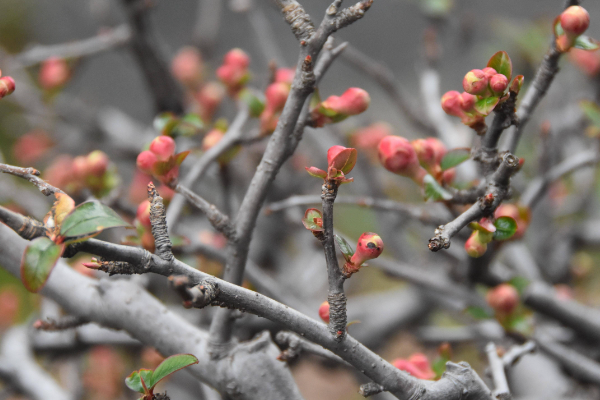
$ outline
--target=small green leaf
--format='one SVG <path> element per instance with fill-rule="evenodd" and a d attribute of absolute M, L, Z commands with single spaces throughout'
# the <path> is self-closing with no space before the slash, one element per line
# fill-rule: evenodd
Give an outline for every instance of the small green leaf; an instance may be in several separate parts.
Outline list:
<path fill-rule="evenodd" d="M 119 227 L 130 227 L 130 225 L 121 219 L 119 215 L 111 209 L 97 201 L 91 201 L 82 204 L 69 213 L 62 223 L 60 233 L 63 237 L 74 240 L 80 240 L 94 235 L 108 228 Z"/>
<path fill-rule="evenodd" d="M 151 381 L 146 383 L 150 391 L 158 382 L 166 377 L 171 374 L 179 370 L 194 364 L 198 364 L 198 359 L 194 355 L 188 354 L 179 354 L 168 357 L 164 360 L 154 371 L 151 377 Z M 145 383 L 146 381 L 145 377 L 144 379 Z"/>
<path fill-rule="evenodd" d="M 149 387 L 149 383 L 152 379 L 153 371 L 148 369 L 140 369 L 139 371 L 135 371 L 130 374 L 125 380 L 127 387 L 134 391 L 141 393 L 146 393 L 140 379 L 140 375 L 147 387 Z"/>
<path fill-rule="evenodd" d="M 47 280 L 62 252 L 64 246 L 56 244 L 46 237 L 39 237 L 31 241 L 25 250 L 21 264 L 21 278 L 24 285 L 31 292 L 38 292 L 43 287 Z"/>
<path fill-rule="evenodd" d="M 514 92 L 517 94 L 519 93 L 522 87 L 524 79 L 524 75 L 517 75 L 513 80 L 510 86 L 509 90 L 510 92 Z"/>
<path fill-rule="evenodd" d="M 154 128 L 159 132 L 164 135 L 171 135 L 172 130 L 176 127 L 179 122 L 179 120 L 173 113 L 169 112 L 164 112 L 157 115 L 154 120 L 153 123 Z"/>
<path fill-rule="evenodd" d="M 597 41 L 585 35 L 579 35 L 575 40 L 573 47 L 579 49 L 590 51 L 596 50 L 600 47 Z"/>
<path fill-rule="evenodd" d="M 265 108 L 265 103 L 255 95 L 252 91 L 248 89 L 244 89 L 244 90 L 240 92 L 239 97 L 248 107 L 252 117 L 259 117 Z"/>
<path fill-rule="evenodd" d="M 465 310 L 469 315 L 475 319 L 489 319 L 493 316 L 489 314 L 488 311 L 481 307 L 474 306 L 470 306 L 465 309 Z"/>
<path fill-rule="evenodd" d="M 313 208 L 311 208 L 306 210 L 304 217 L 302 221 L 303 225 L 309 230 L 314 231 L 323 231 L 322 222 L 322 214 L 320 210 Z"/>
<path fill-rule="evenodd" d="M 445 357 L 438 357 L 432 364 L 432 369 L 435 373 L 436 375 L 436 379 L 442 376 L 442 375 L 445 371 L 446 367 L 446 363 L 450 360 Z"/>
<path fill-rule="evenodd" d="M 327 172 L 318 168 L 314 167 L 305 167 L 306 170 L 311 176 L 324 179 L 327 177 Z"/>
<path fill-rule="evenodd" d="M 517 276 L 508 281 L 509 284 L 516 288 L 519 293 L 519 295 L 522 295 L 525 291 L 530 282 L 529 281 L 529 280 L 524 277 L 520 276 Z"/>
<path fill-rule="evenodd" d="M 442 170 L 443 171 L 447 170 L 456 166 L 469 159 L 471 154 L 471 148 L 456 148 L 447 152 L 441 161 L 440 165 Z"/>
<path fill-rule="evenodd" d="M 188 150 L 179 153 L 174 156 L 174 161 L 177 166 L 181 165 L 182 163 L 187 157 L 190 153 L 192 151 Z"/>
<path fill-rule="evenodd" d="M 192 136 L 198 133 L 203 129 L 204 129 L 205 125 L 201 118 L 197 114 L 189 113 L 184 116 L 172 129 L 172 134 L 175 136 Z"/>
<path fill-rule="evenodd" d="M 440 201 L 441 200 L 452 200 L 452 194 L 442 187 L 431 175 L 427 174 L 423 180 L 425 195 L 426 200 Z"/>
<path fill-rule="evenodd" d="M 580 106 L 587 118 L 589 118 L 595 126 L 600 128 L 600 108 L 595 102 L 589 101 L 581 101 Z"/>
<path fill-rule="evenodd" d="M 493 96 L 489 96 L 491 97 L 484 98 L 477 101 L 476 102 L 474 106 L 475 110 L 481 114 L 485 116 L 489 115 L 489 114 L 495 107 L 498 103 L 500 99 L 499 97 Z"/>
<path fill-rule="evenodd" d="M 319 105 L 321 103 L 321 99 L 319 91 L 318 87 L 317 89 L 316 87 L 311 96 L 309 105 L 309 109 L 312 110 L 316 109 Z"/>
<path fill-rule="evenodd" d="M 512 63 L 510 58 L 505 51 L 499 51 L 492 56 L 489 60 L 487 66 L 496 69 L 497 73 L 505 75 L 510 82 L 512 75 Z"/>
<path fill-rule="evenodd" d="M 554 32 L 556 37 L 558 37 L 564 35 L 564 31 L 560 23 L 560 16 L 559 16 L 555 18 L 554 23 Z"/>
<path fill-rule="evenodd" d="M 349 261 L 352 256 L 353 256 L 354 252 L 354 251 L 349 243 L 342 237 L 336 234 L 334 236 L 339 247 L 346 261 Z"/>
<path fill-rule="evenodd" d="M 512 217 L 504 216 L 497 219 L 494 223 L 496 230 L 494 233 L 494 240 L 501 241 L 509 239 L 514 235 L 517 229 L 517 223 Z"/>

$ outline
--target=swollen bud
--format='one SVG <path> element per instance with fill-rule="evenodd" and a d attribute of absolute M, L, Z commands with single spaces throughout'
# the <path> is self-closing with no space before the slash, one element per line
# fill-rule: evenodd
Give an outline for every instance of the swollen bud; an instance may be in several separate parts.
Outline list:
<path fill-rule="evenodd" d="M 175 143 L 173 139 L 168 136 L 162 135 L 155 138 L 151 143 L 149 149 L 153 153 L 154 153 L 159 161 L 164 161 L 168 160 L 170 156 L 174 154 L 175 150 Z"/>
<path fill-rule="evenodd" d="M 157 157 L 153 152 L 149 151 L 142 151 L 138 156 L 136 160 L 137 167 L 142 171 L 152 175 L 153 166 L 157 161 Z"/>
<path fill-rule="evenodd" d="M 250 59 L 248 55 L 242 50 L 238 48 L 234 48 L 227 53 L 224 57 L 224 62 L 223 64 L 237 67 L 241 69 L 247 69 L 250 63 Z"/>
<path fill-rule="evenodd" d="M 13 78 L 9 76 L 5 76 L 5 77 L 0 78 L 0 98 L 2 98 L 13 93 L 15 89 L 15 82 Z"/>
<path fill-rule="evenodd" d="M 472 112 L 474 111 L 474 107 L 477 100 L 476 96 L 466 92 L 462 92 L 460 100 L 461 101 L 460 106 L 463 111 L 468 112 Z"/>
<path fill-rule="evenodd" d="M 463 89 L 468 93 L 475 95 L 483 95 L 487 90 L 489 80 L 483 70 L 473 69 L 466 74 L 463 80 Z"/>
<path fill-rule="evenodd" d="M 68 80 L 70 76 L 69 67 L 64 59 L 56 57 L 50 57 L 44 61 L 41 65 L 38 78 L 39 83 L 44 89 L 49 90 L 63 86 Z"/>
<path fill-rule="evenodd" d="M 379 257 L 384 248 L 384 244 L 381 238 L 377 234 L 370 232 L 365 232 L 359 238 L 356 251 L 351 258 L 350 262 L 357 270 L 365 261 Z"/>
<path fill-rule="evenodd" d="M 107 155 L 103 152 L 99 150 L 97 150 L 90 153 L 87 157 L 87 169 L 92 176 L 101 177 L 106 172 L 109 163 L 109 159 Z"/>
<path fill-rule="evenodd" d="M 424 354 L 420 353 L 415 353 L 407 359 L 401 359 L 399 358 L 392 361 L 392 365 L 399 369 L 409 373 L 416 378 L 421 379 L 434 379 L 436 375 L 434 371 L 433 371 L 427 358 Z"/>
<path fill-rule="evenodd" d="M 465 243 L 465 249 L 467 253 L 470 257 L 476 258 L 480 257 L 484 255 L 487 249 L 487 244 L 482 242 L 480 235 L 480 231 L 476 230 L 472 232 L 472 233 L 468 240 Z"/>
<path fill-rule="evenodd" d="M 420 166 L 416 151 L 408 140 L 399 136 L 387 136 L 380 141 L 378 148 L 379 158 L 384 167 L 389 171 L 397 174 L 411 178 L 420 184 L 427 172 Z"/>
<path fill-rule="evenodd" d="M 356 149 L 351 148 L 347 148 L 343 146 L 336 145 L 329 148 L 327 154 L 328 170 L 336 169 L 334 170 L 340 171 L 345 174 L 349 173 L 355 165 L 357 160 L 357 153 Z"/>
<path fill-rule="evenodd" d="M 461 106 L 462 102 L 461 95 L 458 91 L 450 91 L 445 93 L 442 97 L 441 101 L 441 105 L 443 109 L 447 114 L 459 117 L 462 117 L 463 111 Z"/>
<path fill-rule="evenodd" d="M 341 116 L 347 116 L 360 114 L 366 110 L 370 103 L 370 96 L 365 90 L 358 88 L 349 88 L 340 96 L 331 96 L 320 104 L 324 110 L 326 115 L 333 114 L 337 114 Z"/>
<path fill-rule="evenodd" d="M 330 306 L 328 302 L 324 301 L 320 306 L 318 312 L 320 317 L 325 323 L 329 323 L 330 317 Z"/>
<path fill-rule="evenodd" d="M 492 78 L 493 76 L 497 74 L 497 72 L 494 68 L 488 67 L 485 68 L 481 70 L 485 73 L 484 74 L 488 80 Z"/>
<path fill-rule="evenodd" d="M 202 60 L 199 51 L 193 47 L 184 47 L 176 55 L 171 64 L 171 71 L 175 78 L 186 85 L 195 86 L 200 83 L 202 76 Z"/>
<path fill-rule="evenodd" d="M 144 200 L 138 207 L 137 209 L 136 218 L 140 223 L 143 226 L 147 228 L 151 228 L 150 215 L 150 204 L 149 200 Z"/>
<path fill-rule="evenodd" d="M 290 85 L 292 84 L 295 74 L 295 70 L 294 69 L 284 68 L 280 68 L 276 70 L 275 77 L 275 82 L 281 82 L 286 83 Z"/>
<path fill-rule="evenodd" d="M 560 16 L 560 23 L 566 35 L 570 37 L 576 37 L 584 33 L 587 29 L 589 27 L 590 19 L 589 13 L 581 6 L 569 6 Z"/>
<path fill-rule="evenodd" d="M 505 283 L 497 286 L 489 291 L 486 296 L 486 299 L 489 305 L 497 312 L 505 315 L 513 312 L 516 308 L 519 302 L 519 295 L 516 289 L 512 286 Z"/>
<path fill-rule="evenodd" d="M 496 94 L 500 94 L 504 93 L 504 92 L 508 86 L 508 80 L 506 76 L 501 74 L 495 74 L 490 80 L 490 89 Z"/>

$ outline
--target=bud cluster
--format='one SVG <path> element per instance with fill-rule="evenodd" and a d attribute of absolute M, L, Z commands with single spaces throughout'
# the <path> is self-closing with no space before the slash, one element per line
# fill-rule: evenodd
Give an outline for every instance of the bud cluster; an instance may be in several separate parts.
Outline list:
<path fill-rule="evenodd" d="M 275 72 L 275 81 L 268 86 L 265 92 L 265 107 L 260 116 L 260 128 L 262 134 L 271 134 L 275 129 L 288 97 L 291 89 L 291 85 L 294 77 L 295 72 L 293 69 L 281 68 Z"/>
<path fill-rule="evenodd" d="M 111 164 L 107 155 L 99 149 L 90 153 L 86 156 L 77 156 L 74 159 L 68 156 L 60 156 L 47 168 L 44 174 L 45 178 L 52 184 L 70 193 L 76 193 L 85 188 L 89 189 L 96 197 L 102 197 L 110 192 L 119 182 L 115 167 Z"/>
<path fill-rule="evenodd" d="M 563 52 L 567 52 L 576 45 L 578 40 L 587 29 L 590 23 L 590 17 L 588 12 L 582 6 L 570 6 L 557 17 L 555 21 L 555 26 L 556 46 L 559 51 Z M 598 48 L 597 46 L 592 46 L 596 48 L 590 48 L 585 50 L 594 50 Z"/>
<path fill-rule="evenodd" d="M 371 99 L 368 93 L 362 89 L 353 87 L 348 89 L 340 96 L 331 96 L 324 101 L 320 102 L 311 108 L 311 125 L 317 127 L 321 127 L 327 124 L 340 122 L 350 116 L 359 114 L 363 112 L 369 107 Z"/>
<path fill-rule="evenodd" d="M 141 171 L 154 176 L 168 186 L 173 186 L 178 178 L 179 168 L 180 165 L 190 152 L 188 151 L 175 154 L 175 142 L 170 136 L 161 135 L 154 139 L 151 143 L 148 150 L 143 151 L 137 156 L 136 164 Z"/>
<path fill-rule="evenodd" d="M 250 79 L 250 74 L 248 70 L 250 59 L 248 55 L 242 50 L 237 48 L 231 50 L 224 56 L 223 63 L 217 70 L 216 74 L 218 78 L 226 87 L 229 94 L 230 95 L 235 97 Z"/>

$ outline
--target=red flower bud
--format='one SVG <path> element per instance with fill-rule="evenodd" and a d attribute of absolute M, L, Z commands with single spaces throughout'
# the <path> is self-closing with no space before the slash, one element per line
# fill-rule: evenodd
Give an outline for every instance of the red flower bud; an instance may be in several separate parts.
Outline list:
<path fill-rule="evenodd" d="M 349 173 L 355 165 L 357 160 L 357 153 L 356 149 L 346 147 L 337 145 L 329 148 L 327 153 L 328 167 L 330 169 L 335 169 L 344 173 L 345 174 Z"/>
<path fill-rule="evenodd" d="M 330 306 L 328 302 L 324 301 L 320 306 L 318 312 L 320 317 L 325 323 L 329 323 L 330 317 Z"/>
<path fill-rule="evenodd" d="M 18 292 L 13 288 L 9 286 L 4 286 L 0 292 L 0 330 L 4 329 L 10 326 L 16 322 L 19 314 L 20 304 L 20 297 Z"/>
<path fill-rule="evenodd" d="M 458 91 L 450 91 L 445 93 L 442 97 L 441 101 L 441 105 L 443 109 L 447 114 L 455 116 L 460 117 L 464 114 L 461 105 L 463 101 L 461 95 Z"/>
<path fill-rule="evenodd" d="M 376 123 L 358 130 L 352 135 L 351 142 L 356 148 L 365 150 L 376 149 L 383 138 L 393 134 L 392 129 L 390 125 L 386 123 Z"/>
<path fill-rule="evenodd" d="M 211 131 L 207 133 L 203 139 L 202 144 L 202 150 L 205 151 L 209 150 L 211 148 L 215 145 L 221 140 L 225 133 L 218 129 L 212 129 Z"/>
<path fill-rule="evenodd" d="M 0 98 L 2 98 L 13 93 L 15 89 L 15 82 L 13 78 L 9 76 L 5 76 L 5 77 L 0 78 Z"/>
<path fill-rule="evenodd" d="M 485 254 L 487 248 L 487 244 L 483 243 L 480 237 L 480 233 L 478 230 L 474 230 L 468 240 L 465 243 L 465 249 L 468 255 L 474 258 L 478 258 Z"/>
<path fill-rule="evenodd" d="M 275 82 L 281 82 L 286 83 L 291 85 L 293 81 L 293 79 L 295 75 L 295 71 L 294 69 L 282 68 L 278 68 L 275 74 Z"/>
<path fill-rule="evenodd" d="M 435 151 L 432 145 L 425 139 L 417 139 L 410 142 L 416 153 L 420 163 L 424 167 L 429 168 L 435 165 Z"/>
<path fill-rule="evenodd" d="M 488 80 L 492 78 L 493 76 L 497 74 L 497 72 L 494 68 L 488 67 L 487 67 L 483 69 L 482 70 Z"/>
<path fill-rule="evenodd" d="M 560 23 L 564 31 L 567 36 L 576 37 L 584 33 L 587 29 L 589 27 L 590 19 L 589 13 L 581 6 L 569 6 L 560 16 Z"/>
<path fill-rule="evenodd" d="M 463 80 L 463 87 L 466 92 L 475 95 L 481 95 L 485 93 L 487 89 L 489 79 L 487 78 L 485 73 L 481 70 L 477 69 L 473 69 L 466 74 Z"/>
<path fill-rule="evenodd" d="M 138 207 L 137 209 L 136 218 L 140 223 L 143 226 L 147 228 L 151 228 L 150 215 L 150 203 L 148 200 L 144 200 Z"/>
<path fill-rule="evenodd" d="M 149 149 L 152 153 L 154 153 L 159 161 L 165 161 L 169 159 L 169 157 L 173 155 L 175 151 L 175 143 L 173 139 L 168 136 L 162 135 L 155 138 L 150 144 Z"/>
<path fill-rule="evenodd" d="M 432 370 L 429 362 L 427 358 L 424 354 L 420 353 L 416 353 L 411 355 L 408 360 L 404 359 L 397 359 L 392 361 L 392 365 L 401 370 L 405 371 L 409 373 L 413 376 L 419 379 L 434 379 L 436 375 L 434 371 Z"/>
<path fill-rule="evenodd" d="M 379 154 L 379 158 L 384 167 L 389 171 L 404 176 L 409 177 L 421 184 L 423 178 L 426 173 L 421 167 L 415 150 L 407 139 L 399 136 L 387 136 L 381 140 L 378 148 Z"/>
<path fill-rule="evenodd" d="M 89 173 L 89 167 L 86 156 L 77 156 L 73 161 L 72 168 L 74 177 L 77 179 L 83 180 Z"/>
<path fill-rule="evenodd" d="M 42 88 L 49 90 L 63 86 L 68 80 L 70 76 L 69 68 L 65 60 L 57 57 L 51 57 L 42 62 L 39 73 L 38 80 Z"/>
<path fill-rule="evenodd" d="M 597 75 L 600 71 L 600 52 L 594 51 L 595 52 L 579 49 L 573 48 L 569 53 L 570 60 L 588 75 L 593 77 Z"/>
<path fill-rule="evenodd" d="M 469 93 L 465 92 L 462 92 L 460 100 L 461 100 L 460 107 L 463 111 L 468 112 L 473 112 L 474 110 L 474 106 L 477 100 L 477 97 Z"/>
<path fill-rule="evenodd" d="M 149 174 L 153 174 L 153 166 L 157 161 L 157 157 L 153 152 L 149 151 L 142 151 L 138 156 L 136 162 L 137 166 L 140 170 Z"/>
<path fill-rule="evenodd" d="M 358 88 L 349 88 L 340 96 L 331 96 L 321 103 L 321 107 L 330 113 L 334 113 L 343 116 L 357 115 L 365 111 L 369 107 L 370 101 L 370 96 L 365 90 Z"/>
<path fill-rule="evenodd" d="M 504 92 L 508 86 L 508 81 L 507 77 L 501 74 L 495 74 L 490 80 L 490 88 L 494 93 L 499 94 L 504 93 Z"/>
<path fill-rule="evenodd" d="M 171 66 L 171 70 L 174 77 L 181 82 L 187 85 L 195 86 L 202 80 L 202 60 L 199 51 L 193 47 L 185 47 L 180 50 L 172 61 Z"/>
<path fill-rule="evenodd" d="M 273 112 L 280 112 L 283 108 L 287 100 L 290 91 L 290 87 L 288 84 L 281 82 L 275 82 L 268 86 L 265 92 L 265 98 L 266 100 L 265 105 L 266 109 L 270 110 Z"/>
<path fill-rule="evenodd" d="M 442 179 L 443 183 L 448 184 L 452 184 L 456 176 L 456 170 L 455 168 L 451 168 L 442 172 Z"/>
<path fill-rule="evenodd" d="M 512 286 L 508 284 L 501 284 L 487 292 L 486 299 L 488 303 L 496 312 L 504 314 L 510 314 L 515 310 L 519 302 L 519 295 L 516 289 Z"/>
<path fill-rule="evenodd" d="M 381 238 L 377 234 L 370 232 L 364 232 L 360 237 L 357 244 L 357 248 L 355 252 L 350 261 L 356 268 L 360 267 L 365 261 L 379 257 L 382 252 L 384 248 L 384 244 Z"/>
<path fill-rule="evenodd" d="M 103 176 L 107 169 L 108 168 L 109 160 L 108 156 L 103 152 L 98 150 L 92 152 L 88 155 L 86 160 L 88 165 L 87 164 L 88 173 L 94 176 L 99 177 Z"/>
<path fill-rule="evenodd" d="M 236 67 L 240 69 L 247 69 L 250 63 L 250 59 L 248 55 L 242 50 L 238 48 L 234 48 L 227 53 L 224 57 L 223 65 L 228 65 Z"/>
<path fill-rule="evenodd" d="M 25 134 L 18 139 L 13 148 L 13 154 L 18 161 L 23 164 L 29 164 L 38 160 L 54 145 L 48 133 L 42 130 L 36 129 Z"/>
<path fill-rule="evenodd" d="M 216 111 L 218 107 L 223 99 L 225 95 L 225 91 L 222 85 L 216 82 L 209 82 L 204 85 L 196 95 L 196 99 L 199 104 L 201 109 L 200 113 L 202 118 L 205 120 L 210 120 Z"/>

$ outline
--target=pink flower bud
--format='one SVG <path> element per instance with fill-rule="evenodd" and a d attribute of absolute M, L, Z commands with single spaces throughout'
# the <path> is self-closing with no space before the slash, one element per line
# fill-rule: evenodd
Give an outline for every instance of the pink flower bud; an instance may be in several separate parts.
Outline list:
<path fill-rule="evenodd" d="M 428 143 L 429 146 L 433 148 L 434 151 L 435 161 L 438 165 L 439 164 L 447 153 L 447 149 L 445 145 L 438 139 L 433 137 L 429 137 L 425 139 Z"/>
<path fill-rule="evenodd" d="M 450 91 L 445 93 L 442 97 L 441 101 L 441 105 L 443 109 L 447 114 L 455 116 L 460 117 L 464 114 L 461 105 L 463 101 L 461 95 L 458 91 Z"/>
<path fill-rule="evenodd" d="M 485 68 L 481 70 L 485 73 L 484 74 L 488 80 L 492 78 L 491 77 L 497 74 L 497 72 L 494 68 L 488 67 Z"/>
<path fill-rule="evenodd" d="M 23 164 L 29 164 L 38 160 L 54 145 L 48 133 L 42 130 L 35 129 L 19 137 L 13 148 L 13 154 L 18 161 Z"/>
<path fill-rule="evenodd" d="M 370 101 L 370 96 L 365 90 L 358 88 L 349 88 L 340 96 L 331 96 L 321 103 L 321 107 L 330 112 L 344 116 L 356 115 L 362 113 L 369 107 Z"/>
<path fill-rule="evenodd" d="M 41 65 L 38 77 L 38 80 L 41 87 L 47 90 L 55 89 L 64 85 L 68 80 L 70 76 L 69 68 L 65 60 L 57 57 L 52 57 L 45 60 Z"/>
<path fill-rule="evenodd" d="M 519 302 L 519 295 L 516 289 L 512 286 L 508 284 L 501 284 L 487 292 L 486 299 L 489 305 L 497 312 L 503 314 L 510 314 L 515 310 Z"/>
<path fill-rule="evenodd" d="M 380 161 L 387 170 L 394 173 L 411 178 L 421 184 L 423 178 L 426 173 L 421 167 L 415 150 L 407 139 L 399 136 L 387 136 L 380 141 L 378 148 Z"/>
<path fill-rule="evenodd" d="M 446 185 L 452 184 L 456 176 L 456 170 L 455 168 L 451 168 L 442 172 L 442 179 L 443 183 L 448 184 Z"/>
<path fill-rule="evenodd" d="M 5 77 L 0 78 L 0 98 L 2 98 L 13 93 L 15 89 L 15 82 L 13 78 L 9 76 L 5 76 Z"/>
<path fill-rule="evenodd" d="M 222 85 L 216 82 L 207 82 L 196 95 L 196 99 L 199 104 L 201 109 L 200 113 L 202 118 L 205 120 L 210 120 L 213 116 L 225 96 L 225 91 Z"/>
<path fill-rule="evenodd" d="M 85 179 L 89 172 L 89 167 L 86 156 L 77 156 L 73 161 L 72 168 L 74 177 L 81 180 Z"/>
<path fill-rule="evenodd" d="M 478 69 L 473 69 L 466 74 L 463 80 L 463 87 L 466 92 L 475 95 L 481 95 L 485 93 L 487 89 L 488 83 L 488 79 L 483 71 Z"/>
<path fill-rule="evenodd" d="M 461 101 L 460 106 L 463 111 L 468 112 L 472 112 L 474 111 L 474 107 L 477 100 L 477 97 L 469 93 L 465 92 L 463 92 L 460 99 Z"/>
<path fill-rule="evenodd" d="M 97 150 L 90 153 L 87 157 L 88 170 L 89 174 L 97 177 L 101 177 L 106 172 L 109 163 L 109 159 L 107 155 L 103 152 L 99 150 Z"/>
<path fill-rule="evenodd" d="M 581 6 L 569 6 L 560 16 L 560 23 L 564 31 L 567 36 L 576 37 L 584 33 L 587 29 L 589 27 L 590 19 L 589 13 Z"/>
<path fill-rule="evenodd" d="M 0 330 L 4 329 L 10 326 L 16 322 L 19 314 L 20 304 L 20 297 L 18 292 L 13 288 L 7 285 L 8 286 L 4 286 L 0 292 Z"/>
<path fill-rule="evenodd" d="M 175 151 L 175 142 L 170 136 L 162 135 L 155 138 L 151 143 L 148 149 L 157 156 L 155 157 L 160 161 L 165 161 L 169 159 L 173 155 Z"/>
<path fill-rule="evenodd" d="M 153 152 L 149 151 L 142 151 L 138 156 L 136 162 L 137 166 L 140 170 L 149 174 L 153 174 L 153 166 L 157 161 L 157 157 Z"/>
<path fill-rule="evenodd" d="M 212 129 L 211 131 L 206 134 L 203 140 L 202 145 L 202 150 L 205 151 L 209 150 L 211 148 L 215 145 L 221 140 L 225 133 L 218 129 Z"/>
<path fill-rule="evenodd" d="M 491 90 L 496 94 L 502 94 L 507 88 L 509 83 L 507 77 L 501 74 L 496 74 L 491 78 L 489 83 L 490 87 Z"/>
<path fill-rule="evenodd" d="M 375 123 L 371 125 L 358 130 L 352 135 L 351 142 L 357 149 L 366 150 L 377 149 L 380 141 L 387 136 L 392 135 L 393 131 L 390 125 L 386 123 Z"/>
<path fill-rule="evenodd" d="M 284 68 L 280 68 L 276 70 L 275 77 L 275 82 L 281 82 L 286 83 L 290 85 L 292 84 L 295 74 L 295 70 L 294 69 Z"/>
<path fill-rule="evenodd" d="M 396 359 L 392 361 L 392 365 L 401 370 L 405 371 L 409 373 L 413 376 L 419 379 L 425 379 L 429 380 L 434 379 L 436 375 L 434 371 L 433 371 L 427 358 L 424 354 L 420 353 L 416 353 L 411 355 L 408 360 L 404 359 Z"/>
<path fill-rule="evenodd" d="M 554 287 L 556 293 L 556 297 L 560 300 L 571 300 L 574 298 L 574 294 L 573 290 L 570 286 L 563 284 L 555 284 Z"/>
<path fill-rule="evenodd" d="M 422 166 L 427 168 L 431 167 L 436 164 L 435 154 L 435 150 L 431 143 L 425 139 L 417 139 L 410 142 L 416 153 L 420 163 Z"/>
<path fill-rule="evenodd" d="M 593 52 L 580 49 L 573 48 L 569 53 L 570 60 L 588 75 L 592 77 L 597 75 L 600 71 L 600 52 L 597 51 Z"/>
<path fill-rule="evenodd" d="M 50 166 L 48 166 L 43 175 L 44 179 L 48 181 L 52 185 L 61 188 L 65 188 L 69 183 L 73 182 L 74 178 L 73 163 L 74 160 L 69 156 L 65 155 L 61 155 L 55 159 Z"/>
<path fill-rule="evenodd" d="M 357 160 L 357 153 L 356 149 L 346 147 L 337 145 L 329 148 L 327 153 L 328 167 L 330 169 L 335 169 L 344 173 L 345 174 L 349 173 L 355 165 Z"/>
<path fill-rule="evenodd" d="M 329 323 L 330 317 L 330 306 L 328 302 L 324 301 L 320 306 L 318 312 L 320 317 L 325 323 Z"/>
<path fill-rule="evenodd" d="M 275 82 L 268 86 L 265 92 L 265 98 L 266 100 L 265 107 L 273 112 L 278 112 L 282 111 L 285 104 L 290 91 L 290 87 L 288 84 L 281 82 Z"/>
<path fill-rule="evenodd" d="M 465 243 L 465 249 L 467 253 L 470 257 L 476 258 L 480 257 L 484 255 L 487 249 L 487 244 L 483 243 L 482 242 L 479 231 L 474 230 L 468 240 Z"/>
<path fill-rule="evenodd" d="M 360 237 L 358 241 L 356 250 L 350 261 L 356 268 L 360 267 L 365 261 L 379 257 L 382 252 L 384 248 L 384 244 L 381 238 L 377 234 L 370 232 L 364 232 Z"/>
<path fill-rule="evenodd" d="M 234 48 L 227 53 L 224 57 L 224 61 L 223 64 L 233 66 L 243 70 L 247 69 L 250 63 L 250 59 L 248 55 L 242 50 L 238 48 Z"/>
<path fill-rule="evenodd" d="M 140 223 L 143 226 L 147 228 L 151 228 L 150 215 L 150 203 L 148 200 L 144 200 L 138 207 L 137 209 L 136 218 Z"/>
<path fill-rule="evenodd" d="M 195 86 L 202 80 L 202 60 L 199 51 L 193 47 L 185 47 L 180 50 L 172 61 L 171 66 L 171 70 L 174 77 L 181 82 L 187 85 Z"/>

